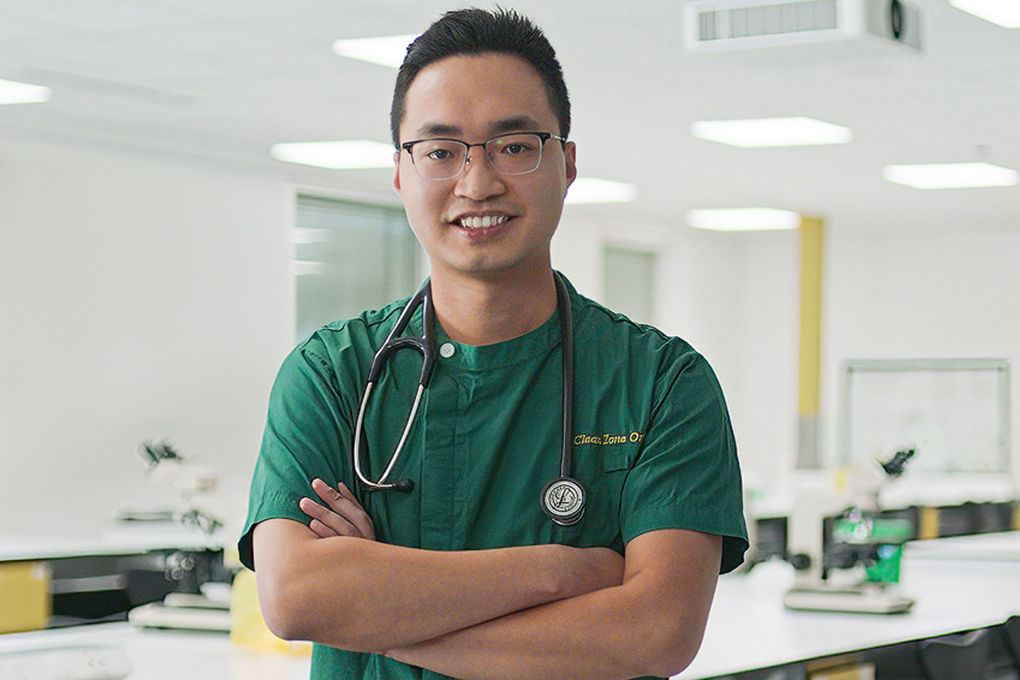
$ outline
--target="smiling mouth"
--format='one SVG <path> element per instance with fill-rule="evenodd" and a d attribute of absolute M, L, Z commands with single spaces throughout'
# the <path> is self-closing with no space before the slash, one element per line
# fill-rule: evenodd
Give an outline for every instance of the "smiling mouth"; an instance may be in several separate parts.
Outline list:
<path fill-rule="evenodd" d="M 464 216 L 455 223 L 463 228 L 471 230 L 489 228 L 501 225 L 511 218 L 507 216 L 503 215 L 489 215 L 485 216 Z"/>

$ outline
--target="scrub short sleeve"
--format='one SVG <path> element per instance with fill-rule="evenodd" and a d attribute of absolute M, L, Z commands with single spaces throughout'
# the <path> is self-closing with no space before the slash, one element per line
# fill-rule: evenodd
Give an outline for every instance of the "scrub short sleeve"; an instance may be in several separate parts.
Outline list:
<path fill-rule="evenodd" d="M 339 480 L 348 480 L 348 455 L 344 452 L 352 430 L 347 409 L 339 392 L 335 370 L 328 360 L 325 346 L 314 337 L 294 350 L 283 363 L 271 392 L 267 423 L 251 486 L 247 521 L 238 545 L 241 561 L 246 567 L 254 569 L 252 530 L 258 522 L 273 518 L 288 518 L 306 523 L 310 520 L 297 506 L 302 496 L 314 496 L 310 482 L 317 477 L 331 484 Z"/>
<path fill-rule="evenodd" d="M 740 565 L 748 545 L 742 506 L 741 480 L 733 433 L 722 392 L 714 373 L 704 358 L 689 349 L 661 370 L 643 446 L 624 484 L 621 501 L 622 534 L 625 543 L 636 536 L 654 530 L 676 528 L 693 530 L 723 536 L 723 551 L 720 572 L 725 573 Z"/>

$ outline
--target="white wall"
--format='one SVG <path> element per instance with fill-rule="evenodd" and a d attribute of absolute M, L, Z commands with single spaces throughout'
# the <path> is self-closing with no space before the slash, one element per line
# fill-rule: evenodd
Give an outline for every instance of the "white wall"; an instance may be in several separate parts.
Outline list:
<path fill-rule="evenodd" d="M 877 225 L 868 229 L 846 229 L 833 224 L 827 237 L 823 326 L 823 453 L 834 461 L 837 445 L 839 375 L 845 358 L 993 357 L 1009 359 L 1014 372 L 1012 383 L 1012 430 L 1014 474 L 1020 466 L 1016 443 L 1020 425 L 1020 395 L 1016 373 L 1020 360 L 1020 215 L 1015 224 L 999 227 L 977 224 L 960 225 L 958 229 L 903 229 L 893 225 Z"/>
<path fill-rule="evenodd" d="M 269 387 L 280 362 L 293 343 L 293 280 L 290 268 L 294 186 L 285 180 L 209 162 L 92 147 L 0 139 L 0 533 L 98 534 L 119 505 L 138 496 L 143 466 L 135 451 L 142 440 L 168 438 L 185 454 L 217 469 L 240 514 L 261 436 Z M 630 235 L 659 251 L 657 305 L 661 329 L 689 340 L 714 366 L 728 399 L 747 480 L 755 488 L 777 484 L 794 463 L 797 424 L 798 234 L 711 234 L 676 226 L 651 230 L 592 220 L 593 213 L 567 209 L 553 248 L 554 261 L 586 295 L 600 297 L 602 243 L 624 243 Z M 822 455 L 835 452 L 837 379 L 842 360 L 853 357 L 995 356 L 1020 364 L 1019 268 L 1020 224 L 1001 229 L 965 227 L 933 233 L 916 228 L 828 224 L 824 275 Z M 1014 380 L 1014 433 L 1019 432 L 1017 389 Z"/>
<path fill-rule="evenodd" d="M 598 299 L 601 288 L 601 254 L 605 242 L 657 252 L 656 324 L 666 333 L 684 338 L 708 359 L 718 376 L 728 401 L 746 481 L 755 488 L 774 484 L 794 463 L 797 431 L 797 402 L 799 243 L 796 232 L 780 232 L 740 234 L 706 232 L 683 227 L 662 229 L 641 225 L 586 222 L 568 207 L 554 242 L 553 259 L 583 293 Z"/>
<path fill-rule="evenodd" d="M 820 451 L 823 462 L 836 464 L 839 377 L 847 358 L 991 357 L 1008 359 L 1015 370 L 1020 363 L 1020 215 L 1016 224 L 1003 226 L 977 225 L 935 229 L 920 225 L 886 225 L 826 224 L 823 276 L 822 399 L 820 418 Z M 682 228 L 662 252 L 660 272 L 660 326 L 689 340 L 713 363 L 727 396 L 746 480 L 753 490 L 788 488 L 797 445 L 799 309 L 799 235 L 795 232 L 696 235 Z M 1020 480 L 1020 453 L 1016 444 L 1020 426 L 1020 379 L 1012 380 L 1012 441 L 1014 477 Z"/>
<path fill-rule="evenodd" d="M 1015 371 L 1020 361 L 1020 215 L 1013 226 L 967 225 L 952 229 L 900 224 L 826 224 L 823 275 L 822 400 L 819 424 L 821 460 L 830 465 L 836 462 L 839 380 L 844 360 L 853 358 L 991 357 L 1008 359 Z M 797 232 L 714 234 L 679 227 L 668 233 L 658 245 L 658 325 L 666 332 L 684 337 L 708 358 L 718 374 L 729 404 L 746 481 L 753 491 L 788 486 L 796 457 L 798 410 L 799 296 L 799 236 Z M 553 257 L 579 267 L 598 260 L 601 239 L 618 242 L 627 229 L 570 224 L 569 214 Z M 1012 440 L 1014 476 L 1020 471 L 1020 453 L 1015 445 L 1020 428 L 1020 379 L 1012 380 Z M 598 266 L 579 276 L 563 265 L 563 269 L 597 291 L 600 284 Z"/>
<path fill-rule="evenodd" d="M 728 403 L 746 482 L 752 489 L 771 485 L 793 464 L 797 428 L 798 256 L 797 235 L 791 232 L 748 234 L 701 232 L 681 226 L 661 254 L 659 272 L 660 325 L 664 331 L 685 338 L 708 359 L 717 374 Z"/>
<path fill-rule="evenodd" d="M 293 340 L 293 285 L 289 267 L 293 193 L 283 182 L 179 159 L 94 148 L 0 140 L 0 414 L 0 534 L 99 535 L 118 505 L 138 495 L 145 465 L 135 451 L 142 440 L 168 438 L 183 453 L 219 470 L 224 488 L 245 503 L 246 486 L 261 435 L 267 392 L 278 364 Z"/>

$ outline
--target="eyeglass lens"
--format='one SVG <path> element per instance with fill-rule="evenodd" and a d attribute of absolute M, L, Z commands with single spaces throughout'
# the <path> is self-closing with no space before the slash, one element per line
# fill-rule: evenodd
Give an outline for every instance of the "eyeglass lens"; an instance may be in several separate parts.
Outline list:
<path fill-rule="evenodd" d="M 485 155 L 488 161 L 497 172 L 508 175 L 526 174 L 537 169 L 541 161 L 543 145 L 542 140 L 538 135 L 526 133 L 516 133 L 493 138 L 484 143 Z M 419 174 L 428 179 L 450 179 L 459 175 L 465 166 L 468 152 L 468 145 L 461 141 L 439 139 L 423 141 L 415 144 L 411 150 L 413 163 Z"/>

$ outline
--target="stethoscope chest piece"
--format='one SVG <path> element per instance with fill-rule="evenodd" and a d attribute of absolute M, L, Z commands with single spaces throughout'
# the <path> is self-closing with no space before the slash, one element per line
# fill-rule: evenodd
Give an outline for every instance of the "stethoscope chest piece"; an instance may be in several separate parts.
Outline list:
<path fill-rule="evenodd" d="M 557 524 L 564 526 L 572 526 L 580 520 L 584 513 L 586 501 L 586 492 L 580 482 L 568 476 L 560 476 L 546 484 L 541 495 L 541 505 L 544 512 Z"/>

